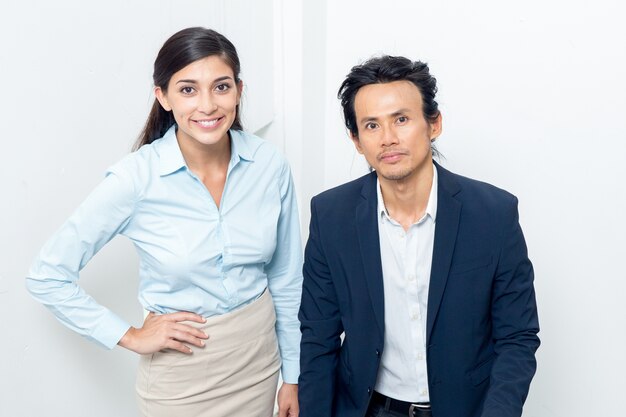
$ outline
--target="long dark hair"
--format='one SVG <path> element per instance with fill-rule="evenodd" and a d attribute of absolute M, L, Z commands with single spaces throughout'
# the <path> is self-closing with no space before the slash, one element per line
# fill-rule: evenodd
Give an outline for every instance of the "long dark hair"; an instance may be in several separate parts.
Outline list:
<path fill-rule="evenodd" d="M 235 46 L 225 37 L 216 31 L 201 27 L 192 27 L 180 31 L 171 36 L 164 44 L 160 50 L 154 63 L 153 81 L 155 87 L 159 87 L 165 94 L 172 75 L 188 65 L 200 59 L 210 56 L 220 56 L 233 72 L 235 82 L 238 84 L 240 80 L 240 63 Z M 175 122 L 172 112 L 164 109 L 156 98 L 143 129 L 133 148 L 135 150 L 163 136 L 166 132 Z M 243 130 L 240 118 L 240 107 L 236 105 L 236 116 L 231 128 L 237 130 Z"/>

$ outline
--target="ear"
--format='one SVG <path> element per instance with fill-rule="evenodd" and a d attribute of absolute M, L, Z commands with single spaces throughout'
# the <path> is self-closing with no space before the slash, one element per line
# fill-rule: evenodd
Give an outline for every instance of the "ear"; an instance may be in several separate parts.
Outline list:
<path fill-rule="evenodd" d="M 350 132 L 349 134 L 350 138 L 353 142 L 357 151 L 361 154 L 363 154 L 363 152 L 360 141 L 358 135 L 355 135 Z"/>
<path fill-rule="evenodd" d="M 244 85 L 242 80 L 239 80 L 237 84 L 237 88 L 238 92 L 237 97 L 237 105 L 240 105 L 240 102 L 243 91 Z"/>
<path fill-rule="evenodd" d="M 440 112 L 434 122 L 430 123 L 430 141 L 433 142 L 441 135 L 442 131 L 442 115 Z"/>
<path fill-rule="evenodd" d="M 155 96 L 163 108 L 167 111 L 171 111 L 172 109 L 168 102 L 166 95 L 161 88 L 162 87 L 155 87 L 154 92 Z"/>

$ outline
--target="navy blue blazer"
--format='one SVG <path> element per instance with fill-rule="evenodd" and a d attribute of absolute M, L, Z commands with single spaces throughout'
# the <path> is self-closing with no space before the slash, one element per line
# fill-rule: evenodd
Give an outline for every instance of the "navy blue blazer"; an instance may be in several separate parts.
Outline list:
<path fill-rule="evenodd" d="M 434 417 L 519 417 L 536 367 L 535 352 L 540 343 L 537 334 L 539 329 L 533 282 L 533 270 L 518 220 L 517 199 L 512 195 L 493 186 L 453 174 L 438 165 L 438 202 L 427 314 L 427 362 L 430 399 Z M 322 193 L 312 199 L 310 233 L 305 252 L 303 293 L 299 315 L 302 333 L 299 396 L 301 417 L 364 417 L 376 382 L 381 355 L 383 351 L 384 317 L 383 282 L 378 232 L 376 174 L 372 172 L 356 180 Z"/>

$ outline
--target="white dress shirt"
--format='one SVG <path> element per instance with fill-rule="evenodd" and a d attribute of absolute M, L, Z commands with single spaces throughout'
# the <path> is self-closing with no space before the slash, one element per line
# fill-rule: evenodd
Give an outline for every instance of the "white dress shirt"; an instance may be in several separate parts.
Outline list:
<path fill-rule="evenodd" d="M 385 206 L 379 183 L 377 183 L 380 246 L 384 287 L 384 305 L 385 323 L 384 348 L 375 389 L 382 394 L 400 400 L 414 402 L 429 402 L 426 356 L 426 319 L 437 206 L 437 168 L 433 166 L 433 181 L 425 214 L 405 232 L 402 226 L 389 216 Z"/>

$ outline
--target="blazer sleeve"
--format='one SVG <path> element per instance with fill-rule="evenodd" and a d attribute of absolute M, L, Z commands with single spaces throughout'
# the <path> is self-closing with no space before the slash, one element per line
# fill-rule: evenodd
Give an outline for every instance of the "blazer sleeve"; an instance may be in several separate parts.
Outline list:
<path fill-rule="evenodd" d="M 299 388 L 300 417 L 331 416 L 335 389 L 335 375 L 341 343 L 340 338 L 343 329 L 337 297 L 323 244 L 315 198 L 311 201 L 311 213 L 310 232 L 305 251 L 302 298 L 299 314 L 302 335 L 301 346 Z"/>
<path fill-rule="evenodd" d="M 492 318 L 495 358 L 490 377 L 490 383 L 484 403 L 482 417 L 519 417 L 522 413 L 522 407 L 527 395 L 530 383 L 536 369 L 535 353 L 540 343 L 537 334 L 539 330 L 538 318 L 533 281 L 534 277 L 533 268 L 527 254 L 527 249 L 522 231 L 518 219 L 517 199 L 513 197 L 507 210 L 502 231 L 501 250 L 492 291 Z"/>

